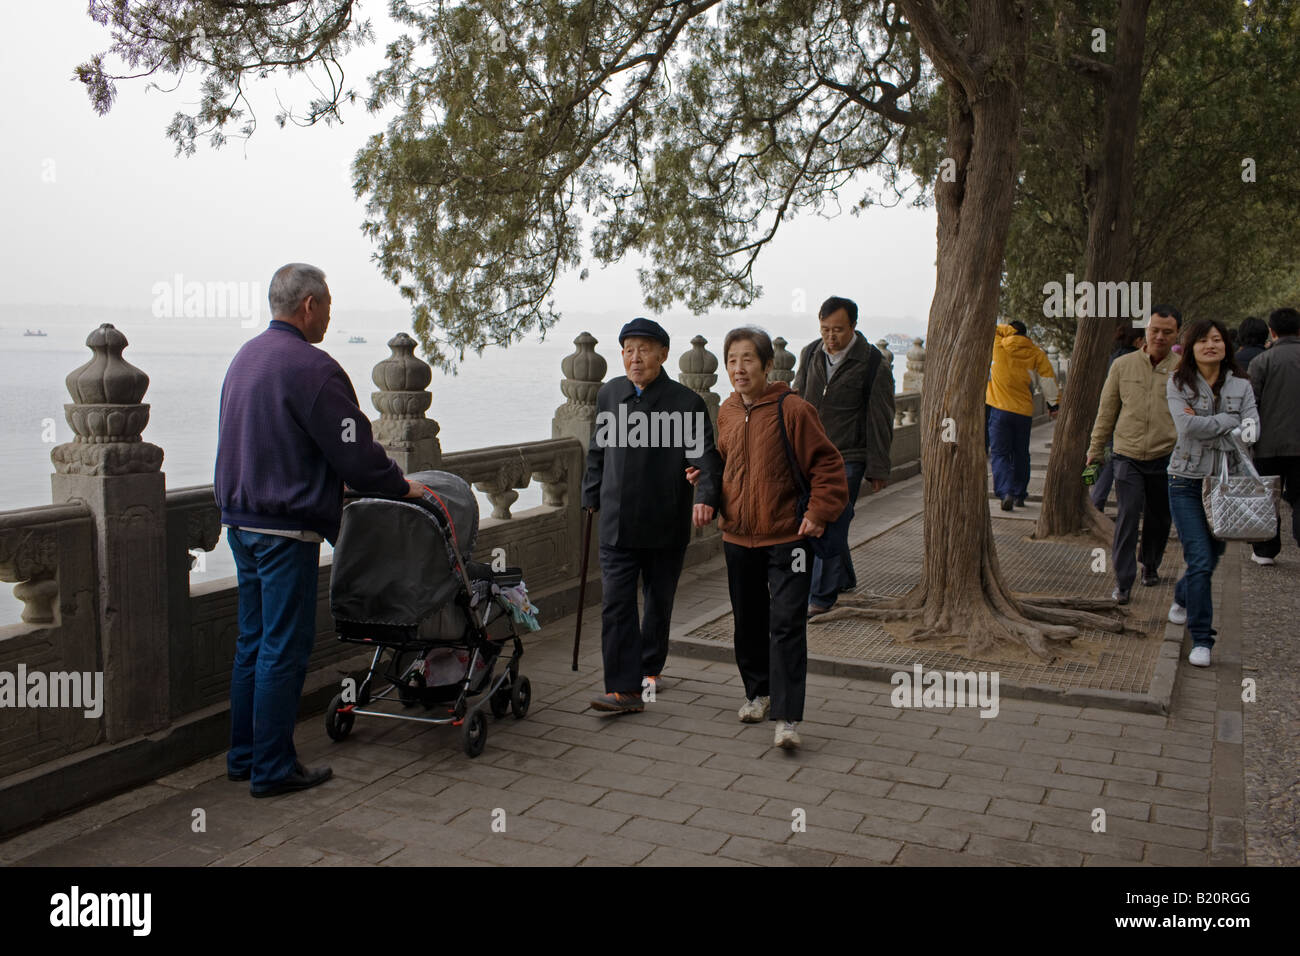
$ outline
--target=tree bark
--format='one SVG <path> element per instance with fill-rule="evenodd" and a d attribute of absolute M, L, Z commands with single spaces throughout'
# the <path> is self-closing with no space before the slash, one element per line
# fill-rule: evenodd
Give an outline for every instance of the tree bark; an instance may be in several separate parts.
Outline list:
<path fill-rule="evenodd" d="M 1129 280 L 1133 261 L 1132 224 L 1136 141 L 1139 123 L 1145 34 L 1150 0 L 1119 0 L 1114 68 L 1087 74 L 1102 86 L 1105 108 L 1103 131 L 1090 196 L 1084 279 L 1093 283 Z M 1106 372 L 1111 343 L 1119 323 L 1132 321 L 1080 316 L 1069 367 L 1068 388 L 1055 426 L 1036 538 L 1073 534 L 1086 530 L 1102 533 L 1080 478 Z"/>

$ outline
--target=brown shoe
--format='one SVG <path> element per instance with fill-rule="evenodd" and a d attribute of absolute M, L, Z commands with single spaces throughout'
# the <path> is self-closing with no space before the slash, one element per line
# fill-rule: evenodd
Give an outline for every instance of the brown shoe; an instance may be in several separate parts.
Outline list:
<path fill-rule="evenodd" d="M 630 713 L 641 712 L 645 709 L 643 699 L 639 694 L 631 693 L 605 693 L 591 702 L 590 707 L 596 711 L 619 713 Z"/>
<path fill-rule="evenodd" d="M 829 612 L 833 608 L 827 607 L 821 607 L 813 605 L 809 605 L 806 618 L 811 619 L 815 617 Z"/>

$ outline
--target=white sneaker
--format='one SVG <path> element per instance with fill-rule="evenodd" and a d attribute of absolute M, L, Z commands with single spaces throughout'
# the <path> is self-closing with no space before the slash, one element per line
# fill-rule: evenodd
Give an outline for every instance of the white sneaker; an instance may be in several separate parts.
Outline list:
<path fill-rule="evenodd" d="M 1270 557 L 1265 557 L 1257 555 L 1252 552 L 1251 557 L 1252 561 L 1261 566 L 1272 566 L 1276 564 L 1275 559 Z"/>
<path fill-rule="evenodd" d="M 796 730 L 796 723 L 783 721 L 778 721 L 775 732 L 774 745 L 787 750 L 798 748 L 802 742 Z"/>
<path fill-rule="evenodd" d="M 1192 648 L 1188 656 L 1189 663 L 1194 666 L 1203 667 L 1208 667 L 1211 662 L 1211 649 L 1203 645 L 1197 645 Z"/>
<path fill-rule="evenodd" d="M 739 720 L 746 723 L 756 723 L 761 722 L 767 718 L 770 708 L 770 697 L 763 696 L 748 700 L 738 711 Z"/>
<path fill-rule="evenodd" d="M 1182 625 L 1186 623 L 1187 617 L 1187 612 L 1186 608 L 1175 601 L 1171 605 L 1168 614 L 1168 622 L 1178 625 Z"/>

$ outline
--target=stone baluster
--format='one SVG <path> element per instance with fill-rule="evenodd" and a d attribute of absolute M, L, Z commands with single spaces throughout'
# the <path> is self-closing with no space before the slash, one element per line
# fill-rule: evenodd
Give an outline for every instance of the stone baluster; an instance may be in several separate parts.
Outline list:
<path fill-rule="evenodd" d="M 717 381 L 718 358 L 705 348 L 707 341 L 703 336 L 697 335 L 691 339 L 691 350 L 684 353 L 679 360 L 680 375 L 679 382 L 697 393 L 704 399 L 715 435 L 720 397 L 710 389 Z"/>
<path fill-rule="evenodd" d="M 491 517 L 500 520 L 508 520 L 512 518 L 510 508 L 519 497 L 517 489 L 526 488 L 530 482 L 533 469 L 528 464 L 521 451 L 518 459 L 507 460 L 501 463 L 492 477 L 475 482 L 473 487 L 486 494 L 493 507 Z"/>
<path fill-rule="evenodd" d="M 80 502 L 88 508 L 93 522 L 97 579 L 96 609 L 104 675 L 104 727 L 110 743 L 164 728 L 170 717 L 170 664 L 167 597 L 165 481 L 160 469 L 164 450 L 141 439 L 149 417 L 149 406 L 141 401 L 150 381 L 147 375 L 121 357 L 128 339 L 111 324 L 103 324 L 85 340 L 94 354 L 91 360 L 68 375 L 66 384 L 73 401 L 64 408 L 75 439 L 52 449 L 52 496 L 56 504 Z"/>
<path fill-rule="evenodd" d="M 782 337 L 778 337 L 773 341 L 774 349 L 773 369 L 769 380 L 773 382 L 780 381 L 791 385 L 795 377 L 794 367 L 796 362 L 796 356 L 787 350 L 787 341 Z"/>
<path fill-rule="evenodd" d="M 1053 369 L 1056 378 L 1059 380 L 1061 372 L 1060 361 L 1060 352 L 1058 348 L 1054 346 L 1048 346 L 1045 351 L 1049 363 Z"/>
<path fill-rule="evenodd" d="M 875 343 L 876 347 L 881 354 L 886 366 L 892 371 L 895 356 L 889 347 L 888 341 L 882 338 Z"/>
<path fill-rule="evenodd" d="M 372 393 L 372 402 L 381 415 L 373 424 L 374 437 L 405 473 L 410 473 L 441 468 L 442 453 L 438 436 L 440 424 L 424 415 L 431 405 L 432 396 L 428 389 L 432 376 L 431 366 L 415 355 L 416 340 L 404 332 L 399 332 L 387 343 L 391 350 L 391 356 L 376 364 L 372 372 L 372 380 L 379 391 Z"/>
<path fill-rule="evenodd" d="M 55 620 L 54 606 L 59 590 L 56 578 L 58 567 L 58 544 L 57 535 L 45 528 L 0 527 L 0 581 L 17 582 L 12 592 L 24 605 L 21 615 L 22 622 L 32 624 L 52 624 Z"/>
<path fill-rule="evenodd" d="M 572 437 L 577 439 L 585 450 L 589 447 L 595 429 L 596 399 L 607 369 L 606 360 L 595 351 L 597 340 L 589 332 L 583 332 L 574 339 L 575 351 L 562 360 L 563 377 L 560 384 L 561 391 L 567 401 L 557 408 L 552 423 L 552 438 Z"/>
<path fill-rule="evenodd" d="M 922 338 L 915 338 L 906 356 L 907 362 L 907 368 L 903 377 L 903 392 L 920 392 L 923 386 L 925 352 Z"/>

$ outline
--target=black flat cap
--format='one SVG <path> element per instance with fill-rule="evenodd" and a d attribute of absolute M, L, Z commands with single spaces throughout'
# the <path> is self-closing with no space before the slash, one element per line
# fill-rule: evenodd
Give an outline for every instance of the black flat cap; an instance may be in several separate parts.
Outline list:
<path fill-rule="evenodd" d="M 642 317 L 638 317 L 624 325 L 619 335 L 619 345 L 623 345 L 625 339 L 631 337 L 639 337 L 653 339 L 668 347 L 670 342 L 667 332 L 655 321 Z"/>

